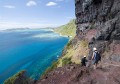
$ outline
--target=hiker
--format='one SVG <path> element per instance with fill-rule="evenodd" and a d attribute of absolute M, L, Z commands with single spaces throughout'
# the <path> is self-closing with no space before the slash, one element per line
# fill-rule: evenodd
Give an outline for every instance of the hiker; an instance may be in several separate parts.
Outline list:
<path fill-rule="evenodd" d="M 81 62 L 82 66 L 86 66 L 86 62 L 87 62 L 86 56 L 84 56 L 81 60 Z"/>
<path fill-rule="evenodd" d="M 98 51 L 97 52 L 97 48 L 94 47 L 93 50 L 93 56 L 92 57 L 94 69 L 98 68 L 97 67 L 98 62 L 101 60 L 101 57 Z"/>

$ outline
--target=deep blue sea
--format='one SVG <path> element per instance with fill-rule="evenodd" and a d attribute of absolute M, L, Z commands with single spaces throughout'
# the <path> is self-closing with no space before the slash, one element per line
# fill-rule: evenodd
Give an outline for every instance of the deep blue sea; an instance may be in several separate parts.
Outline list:
<path fill-rule="evenodd" d="M 25 29 L 27 30 L 22 30 L 0 31 L 0 84 L 2 84 L 4 80 L 13 75 L 17 72 L 21 70 L 26 70 L 28 75 L 34 79 L 39 79 L 40 75 L 45 71 L 45 69 L 51 65 L 53 61 L 57 60 L 57 59 L 60 55 L 64 47 L 67 43 L 69 39 L 70 38 L 63 37 L 58 34 L 53 32 L 49 29 Z"/>

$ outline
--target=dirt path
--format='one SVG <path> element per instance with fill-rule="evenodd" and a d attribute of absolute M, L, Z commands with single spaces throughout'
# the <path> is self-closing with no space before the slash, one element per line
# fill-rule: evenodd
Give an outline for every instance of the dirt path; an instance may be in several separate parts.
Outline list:
<path fill-rule="evenodd" d="M 107 61 L 109 62 L 103 62 L 99 64 L 97 69 L 94 70 L 93 68 L 89 67 L 82 67 L 79 65 L 74 64 L 65 66 L 66 67 L 59 68 L 51 72 L 46 76 L 44 78 L 37 82 L 37 84 L 120 84 L 120 63 L 115 62 L 111 61 Z"/>

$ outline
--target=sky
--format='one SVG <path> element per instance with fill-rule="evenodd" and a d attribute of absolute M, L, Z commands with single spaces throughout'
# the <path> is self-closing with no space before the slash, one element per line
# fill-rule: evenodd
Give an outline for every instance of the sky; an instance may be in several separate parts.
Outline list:
<path fill-rule="evenodd" d="M 23 28 L 27 27 L 32 28 L 40 28 L 51 27 L 55 27 L 66 24 L 68 22 L 72 19 L 75 18 L 75 7 L 74 0 L 0 0 L 0 30 L 4 29 L 13 28 Z"/>

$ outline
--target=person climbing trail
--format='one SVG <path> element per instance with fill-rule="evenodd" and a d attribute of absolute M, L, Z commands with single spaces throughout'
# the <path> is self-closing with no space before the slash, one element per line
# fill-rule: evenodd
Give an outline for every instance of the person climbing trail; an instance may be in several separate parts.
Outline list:
<path fill-rule="evenodd" d="M 82 66 L 86 66 L 86 62 L 87 62 L 86 56 L 84 56 L 81 60 L 81 62 Z"/>
<path fill-rule="evenodd" d="M 92 60 L 94 68 L 95 69 L 96 69 L 99 61 L 101 61 L 101 57 L 98 51 L 97 52 L 97 48 L 94 47 L 93 50 Z"/>

